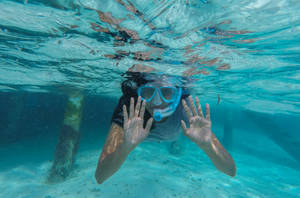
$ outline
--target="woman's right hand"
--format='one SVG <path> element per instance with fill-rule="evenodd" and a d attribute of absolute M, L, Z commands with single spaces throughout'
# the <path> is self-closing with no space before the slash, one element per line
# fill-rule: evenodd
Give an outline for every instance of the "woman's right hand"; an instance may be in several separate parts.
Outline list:
<path fill-rule="evenodd" d="M 148 120 L 145 128 L 143 128 L 144 119 L 144 115 L 146 103 L 144 100 L 141 107 L 141 98 L 139 95 L 138 100 L 136 105 L 134 108 L 134 98 L 131 98 L 130 104 L 129 117 L 127 112 L 126 105 L 123 105 L 124 125 L 123 124 L 124 134 L 124 145 L 125 145 L 131 150 L 133 149 L 147 137 L 151 128 L 152 123 L 153 121 L 153 117 Z"/>

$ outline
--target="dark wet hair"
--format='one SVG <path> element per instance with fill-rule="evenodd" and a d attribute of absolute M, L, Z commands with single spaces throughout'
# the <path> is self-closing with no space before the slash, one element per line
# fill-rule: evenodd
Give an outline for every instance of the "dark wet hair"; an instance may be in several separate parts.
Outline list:
<path fill-rule="evenodd" d="M 137 91 L 138 87 L 147 83 L 149 83 L 148 82 L 145 77 L 143 73 L 137 72 L 127 72 L 123 75 L 126 80 L 123 81 L 121 85 L 121 87 L 123 95 L 129 96 L 132 97 L 137 97 Z"/>

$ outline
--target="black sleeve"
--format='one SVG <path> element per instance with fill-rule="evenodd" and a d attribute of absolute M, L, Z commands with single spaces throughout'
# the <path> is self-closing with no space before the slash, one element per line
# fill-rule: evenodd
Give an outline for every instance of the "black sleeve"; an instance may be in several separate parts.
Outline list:
<path fill-rule="evenodd" d="M 111 120 L 111 124 L 113 122 L 117 124 L 121 127 L 123 127 L 124 118 L 123 117 L 123 105 L 125 104 L 127 108 L 128 111 L 129 109 L 130 99 L 129 97 L 125 97 L 123 94 L 119 100 L 118 104 L 115 109 Z"/>

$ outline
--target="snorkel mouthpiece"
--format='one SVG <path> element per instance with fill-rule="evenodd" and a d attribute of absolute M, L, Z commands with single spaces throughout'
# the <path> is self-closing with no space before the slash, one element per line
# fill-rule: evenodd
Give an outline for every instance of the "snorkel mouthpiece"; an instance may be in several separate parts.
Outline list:
<path fill-rule="evenodd" d="M 154 120 L 158 122 L 161 121 L 163 116 L 162 115 L 160 111 L 158 110 L 154 110 L 154 115 L 153 116 Z"/>
<path fill-rule="evenodd" d="M 180 87 L 178 93 L 176 100 L 166 108 L 164 109 L 155 109 L 153 113 L 153 117 L 155 121 L 159 122 L 160 121 L 165 117 L 167 117 L 171 115 L 171 114 L 175 112 L 180 100 L 182 94 L 182 90 Z"/>

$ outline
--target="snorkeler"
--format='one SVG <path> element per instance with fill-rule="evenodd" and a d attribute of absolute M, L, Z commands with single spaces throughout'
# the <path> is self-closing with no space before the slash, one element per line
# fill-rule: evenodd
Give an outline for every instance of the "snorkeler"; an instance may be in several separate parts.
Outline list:
<path fill-rule="evenodd" d="M 121 166 L 131 151 L 144 140 L 157 141 L 173 141 L 178 138 L 182 129 L 185 135 L 202 149 L 208 156 L 216 168 L 228 175 L 235 176 L 236 172 L 235 164 L 229 153 L 225 150 L 211 130 L 210 110 L 208 104 L 206 104 L 206 116 L 203 115 L 201 106 L 198 97 L 195 97 L 196 105 L 194 104 L 193 99 L 186 88 L 177 84 L 172 76 L 164 75 L 160 76 L 138 72 L 130 72 L 131 77 L 122 83 L 122 95 L 117 106 L 114 111 L 111 122 L 111 127 L 99 159 L 95 175 L 96 180 L 100 184 L 115 173 Z M 189 127 L 185 124 L 189 122 Z"/>

